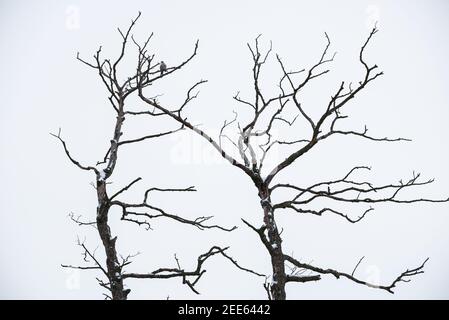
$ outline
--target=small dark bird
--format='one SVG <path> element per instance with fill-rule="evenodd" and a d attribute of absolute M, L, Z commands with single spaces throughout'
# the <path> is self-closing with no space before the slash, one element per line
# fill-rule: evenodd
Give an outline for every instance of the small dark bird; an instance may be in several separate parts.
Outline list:
<path fill-rule="evenodd" d="M 162 76 L 167 70 L 167 67 L 165 63 L 163 62 L 165 61 L 161 61 L 160 64 L 160 71 Z"/>

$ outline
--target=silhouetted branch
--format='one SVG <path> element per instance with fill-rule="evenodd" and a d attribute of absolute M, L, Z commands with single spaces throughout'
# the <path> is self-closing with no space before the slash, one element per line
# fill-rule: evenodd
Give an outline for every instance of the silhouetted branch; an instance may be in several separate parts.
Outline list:
<path fill-rule="evenodd" d="M 432 183 L 435 179 L 431 179 L 424 181 L 419 181 L 420 174 L 413 173 L 412 178 L 405 182 L 401 180 L 396 184 L 391 184 L 376 186 L 369 182 L 365 181 L 359 182 L 347 179 L 354 172 L 362 169 L 371 170 L 367 167 L 364 166 L 360 167 L 353 167 L 350 171 L 344 178 L 331 181 L 321 182 L 306 188 L 296 186 L 289 184 L 277 184 L 270 189 L 270 192 L 279 188 L 294 190 L 299 193 L 291 200 L 286 201 L 273 205 L 273 210 L 285 208 L 292 209 L 300 213 L 308 213 L 316 215 L 321 215 L 326 212 L 333 213 L 343 217 L 352 223 L 357 222 L 364 218 L 367 213 L 373 210 L 371 207 L 365 210 L 359 218 L 353 219 L 338 210 L 328 207 L 318 210 L 301 208 L 301 206 L 308 204 L 319 198 L 324 198 L 340 202 L 353 203 L 368 203 L 372 204 L 385 202 L 400 203 L 431 202 L 431 203 L 448 202 L 449 199 L 430 199 L 426 198 L 398 199 L 397 197 L 400 192 L 405 189 L 416 186 L 422 186 Z M 385 192 L 390 192 L 390 195 L 385 195 Z M 352 196 L 355 192 L 358 196 Z M 369 196 L 377 194 L 377 197 Z M 322 188 L 327 186 L 327 190 Z M 345 187 L 337 187 L 341 185 Z"/>
<path fill-rule="evenodd" d="M 208 229 L 214 229 L 214 228 L 229 232 L 234 230 L 238 227 L 227 228 L 217 225 L 208 225 L 204 223 L 214 217 L 212 216 L 202 216 L 198 217 L 193 220 L 187 219 L 177 215 L 169 213 L 162 209 L 148 203 L 148 199 L 149 193 L 154 191 L 165 192 L 193 192 L 197 190 L 192 186 L 191 186 L 187 188 L 155 188 L 157 187 L 150 188 L 145 191 L 143 201 L 140 203 L 136 203 L 132 204 L 116 200 L 111 200 L 119 194 L 115 194 L 111 199 L 110 204 L 111 206 L 115 205 L 122 208 L 122 215 L 121 219 L 126 221 L 133 222 L 139 225 L 146 225 L 148 230 L 152 228 L 148 220 L 143 221 L 138 218 L 148 219 L 150 220 L 160 218 L 169 218 L 178 222 L 195 226 L 196 227 L 201 230 Z M 148 212 L 135 212 L 130 210 L 137 210 L 135 209 L 149 210 L 157 213 L 155 215 Z M 130 185 L 119 191 L 120 193 L 141 179 L 135 179 Z"/>
<path fill-rule="evenodd" d="M 87 262 L 89 262 L 90 261 L 86 258 L 89 257 L 95 262 L 95 266 L 77 266 L 67 265 L 61 264 L 62 267 L 67 268 L 77 269 L 86 270 L 97 269 L 101 270 L 108 278 L 108 274 L 105 268 L 103 268 L 99 261 L 95 258 L 94 254 L 90 252 L 84 244 L 79 241 L 78 240 L 78 245 L 83 248 L 83 254 L 85 258 L 83 259 Z"/>
<path fill-rule="evenodd" d="M 75 216 L 75 215 L 72 211 L 69 215 L 70 219 L 78 225 L 81 226 L 91 226 L 95 228 L 96 230 L 96 223 L 95 221 L 89 222 L 81 221 L 81 215 Z"/>
<path fill-rule="evenodd" d="M 110 200 L 112 200 L 122 193 L 126 191 L 132 186 L 136 183 L 143 179 L 140 177 L 138 177 L 126 186 L 118 191 L 113 195 L 110 198 Z"/>
<path fill-rule="evenodd" d="M 91 166 L 84 166 L 82 165 L 76 160 L 70 154 L 65 141 L 61 138 L 61 130 L 60 128 L 57 135 L 52 133 L 49 134 L 56 138 L 60 141 L 64 149 L 65 153 L 71 162 L 79 168 L 83 170 L 91 171 L 89 170 L 91 170 L 98 174 L 98 172 L 96 168 Z"/>
<path fill-rule="evenodd" d="M 174 133 L 178 132 L 181 130 L 183 130 L 182 126 L 181 128 L 160 133 L 149 135 L 144 136 L 139 138 L 121 141 L 117 144 L 120 146 L 125 144 L 129 144 L 143 141 L 149 139 L 157 138 L 161 137 Z"/>
<path fill-rule="evenodd" d="M 187 271 L 181 268 L 178 258 L 175 256 L 177 267 L 173 268 L 160 268 L 148 273 L 124 273 L 123 278 L 155 279 L 182 278 L 184 284 L 186 284 L 191 290 L 197 294 L 200 294 L 194 287 L 206 270 L 203 269 L 203 264 L 211 257 L 220 254 L 231 262 L 235 266 L 239 269 L 253 274 L 259 276 L 265 276 L 261 274 L 249 269 L 241 267 L 234 259 L 224 252 L 229 248 L 221 248 L 217 246 L 213 246 L 209 251 L 199 256 L 197 260 L 197 265 L 193 270 Z"/>
<path fill-rule="evenodd" d="M 297 282 L 302 283 L 314 281 L 317 281 L 321 279 L 320 275 L 306 276 L 295 276 L 287 275 L 286 280 L 288 282 Z"/>
<path fill-rule="evenodd" d="M 353 274 L 349 274 L 332 269 L 324 269 L 307 264 L 299 262 L 299 261 L 287 255 L 284 255 L 285 260 L 300 268 L 303 268 L 321 274 L 330 274 L 338 279 L 341 277 L 346 278 L 354 282 L 373 288 L 381 289 L 386 291 L 390 293 L 394 293 L 393 290 L 399 282 L 408 282 L 411 280 L 409 278 L 416 275 L 424 273 L 423 269 L 425 265 L 429 258 L 425 259 L 425 260 L 421 265 L 416 268 L 412 269 L 408 269 L 402 273 L 388 285 L 379 285 L 364 281 L 354 277 Z M 354 272 L 357 267 L 354 269 Z"/>

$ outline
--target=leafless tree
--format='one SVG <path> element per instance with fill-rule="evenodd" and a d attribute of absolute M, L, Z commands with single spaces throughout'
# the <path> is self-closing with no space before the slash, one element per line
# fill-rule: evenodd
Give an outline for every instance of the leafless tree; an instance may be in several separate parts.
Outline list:
<path fill-rule="evenodd" d="M 242 219 L 245 224 L 257 234 L 270 257 L 272 268 L 272 280 L 264 285 L 270 299 L 282 300 L 286 298 L 285 285 L 289 282 L 300 282 L 319 281 L 323 275 L 332 275 L 337 278 L 345 278 L 362 285 L 385 290 L 392 293 L 398 282 L 408 282 L 410 277 L 422 273 L 426 260 L 418 267 L 405 271 L 389 284 L 381 285 L 366 282 L 354 276 L 357 267 L 350 273 L 324 268 L 301 262 L 283 251 L 281 233 L 276 225 L 275 214 L 281 209 L 290 209 L 296 212 L 321 216 L 325 213 L 338 215 L 351 223 L 357 223 L 373 210 L 373 207 L 362 208 L 361 215 L 355 218 L 333 206 L 316 208 L 310 206 L 318 205 L 319 199 L 326 199 L 333 203 L 351 203 L 363 205 L 374 205 L 380 203 L 400 204 L 422 202 L 445 202 L 449 199 L 437 200 L 420 198 L 406 199 L 400 197 L 400 192 L 411 187 L 431 184 L 433 180 L 420 180 L 420 174 L 415 174 L 408 180 L 379 186 L 367 181 L 354 178 L 361 170 L 371 170 L 366 166 L 355 166 L 341 178 L 322 182 L 309 186 L 299 186 L 294 184 L 273 182 L 276 176 L 316 146 L 332 136 L 353 136 L 376 142 L 398 142 L 408 140 L 403 138 L 382 138 L 371 136 L 366 128 L 361 131 L 350 130 L 339 127 L 341 120 L 349 116 L 341 114 L 351 101 L 383 74 L 376 65 L 372 65 L 365 61 L 364 51 L 378 30 L 375 26 L 360 49 L 358 59 L 364 71 L 364 77 L 355 85 L 341 82 L 318 117 L 312 117 L 302 102 L 302 90 L 316 79 L 325 75 L 330 71 L 326 67 L 334 60 L 335 54 L 329 53 L 331 43 L 329 37 L 325 34 L 326 44 L 317 62 L 309 68 L 290 72 L 278 54 L 276 59 L 282 74 L 276 85 L 280 88 L 277 93 L 270 97 L 261 88 L 261 70 L 267 62 L 272 51 L 271 47 L 264 53 L 260 48 L 258 36 L 253 45 L 248 44 L 252 59 L 252 73 L 254 93 L 253 100 L 243 99 L 238 93 L 232 98 L 245 108 L 252 110 L 252 116 L 248 119 L 240 120 L 236 112 L 232 121 L 225 121 L 216 140 L 189 120 L 183 113 L 184 109 L 188 102 L 197 97 L 197 93 L 192 94 L 205 80 L 198 81 L 191 87 L 184 103 L 178 107 L 168 106 L 156 99 L 147 96 L 144 92 L 149 82 L 148 78 L 152 70 L 144 65 L 149 58 L 142 47 L 138 63 L 138 70 L 135 78 L 140 97 L 152 110 L 169 116 L 181 125 L 203 137 L 227 161 L 248 176 L 257 189 L 261 207 L 263 223 L 259 228 Z M 301 118 L 310 131 L 307 136 L 289 140 L 276 138 L 272 134 L 275 125 L 295 125 Z M 262 169 L 267 155 L 276 146 L 288 145 L 296 148 L 263 176 Z M 293 197 L 279 203 L 272 203 L 272 194 L 280 190 L 289 190 L 295 193 Z M 170 68 L 164 76 L 168 76 L 188 62 L 197 54 L 198 41 L 190 57 L 178 67 Z M 297 117 L 289 121 L 284 114 L 287 107 L 297 111 Z M 238 130 L 238 139 L 232 140 L 226 132 L 232 127 Z M 232 142 L 232 151 L 226 151 L 222 143 L 222 137 Z M 287 271 L 286 266 L 290 267 L 293 271 Z M 304 271 L 308 271 L 308 275 L 304 275 Z M 263 143 L 257 142 L 263 139 Z"/>
<path fill-rule="evenodd" d="M 122 148 L 147 140 L 161 137 L 173 134 L 183 129 L 183 125 L 167 131 L 154 133 L 128 140 L 122 140 L 124 122 L 127 117 L 135 117 L 143 115 L 155 117 L 164 116 L 164 114 L 150 111 L 138 112 L 129 111 L 127 107 L 127 98 L 133 94 L 137 94 L 138 82 L 140 86 L 153 85 L 156 81 L 182 67 L 187 61 L 175 68 L 168 69 L 166 74 L 160 74 L 159 69 L 159 63 L 153 63 L 154 56 L 146 55 L 146 47 L 151 38 L 151 35 L 142 47 L 138 47 L 138 70 L 146 66 L 145 81 L 140 79 L 140 73 L 121 81 L 121 77 L 118 72 L 118 68 L 125 55 L 125 50 L 130 39 L 134 41 L 131 31 L 139 18 L 140 13 L 131 23 L 126 32 L 118 30 L 122 38 L 121 50 L 116 61 L 101 57 L 102 47 L 98 49 L 94 55 L 94 62 L 89 62 L 77 55 L 77 59 L 85 65 L 97 72 L 109 95 L 108 100 L 116 116 L 115 124 L 109 146 L 101 160 L 94 165 L 84 165 L 71 154 L 67 145 L 61 134 L 61 130 L 56 134 L 51 134 L 61 143 L 66 155 L 71 162 L 81 170 L 91 172 L 95 175 L 95 186 L 98 202 L 95 221 L 82 221 L 80 217 L 71 213 L 70 218 L 80 226 L 93 226 L 97 229 L 103 245 L 106 257 L 105 265 L 95 256 L 95 252 L 90 250 L 83 241 L 78 240 L 78 245 L 82 248 L 85 265 L 81 266 L 66 265 L 62 267 L 86 270 L 100 270 L 108 280 L 97 279 L 100 285 L 108 290 L 110 294 L 105 294 L 106 298 L 121 300 L 126 299 L 130 291 L 124 287 L 124 280 L 129 278 L 144 279 L 158 279 L 181 278 L 183 283 L 196 293 L 195 285 L 205 272 L 203 264 L 211 257 L 217 255 L 223 256 L 239 269 L 261 276 L 263 275 L 242 267 L 231 257 L 226 253 L 227 247 L 212 246 L 208 251 L 198 256 L 196 267 L 190 271 L 182 268 L 178 259 L 175 254 L 176 267 L 163 267 L 153 271 L 144 273 L 125 272 L 125 267 L 131 263 L 132 254 L 123 258 L 116 250 L 117 236 L 113 236 L 108 222 L 111 208 L 118 207 L 122 210 L 121 220 L 145 226 L 150 229 L 150 221 L 158 219 L 170 219 L 180 223 L 190 225 L 201 230 L 208 229 L 217 229 L 228 232 L 233 231 L 236 227 L 228 228 L 208 223 L 212 216 L 203 216 L 190 220 L 169 212 L 149 202 L 149 193 L 160 192 L 193 192 L 197 190 L 192 186 L 185 188 L 149 188 L 145 191 L 142 201 L 137 203 L 130 203 L 120 199 L 122 195 L 143 178 L 138 177 L 125 186 L 113 192 L 108 189 L 109 179 L 114 173 L 118 159 L 118 155 Z"/>

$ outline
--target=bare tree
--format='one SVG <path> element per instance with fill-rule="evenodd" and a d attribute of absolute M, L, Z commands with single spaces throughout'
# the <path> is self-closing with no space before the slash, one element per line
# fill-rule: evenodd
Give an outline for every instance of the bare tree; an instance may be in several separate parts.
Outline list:
<path fill-rule="evenodd" d="M 127 98 L 137 93 L 137 81 L 143 86 L 142 80 L 136 75 L 129 77 L 122 81 L 118 73 L 118 68 L 125 55 L 125 49 L 130 39 L 134 41 L 131 31 L 139 18 L 140 13 L 131 23 L 126 32 L 118 30 L 122 38 L 121 50 L 117 59 L 113 60 L 101 57 L 101 47 L 96 51 L 93 63 L 82 59 L 78 53 L 76 58 L 85 65 L 95 70 L 109 93 L 108 99 L 116 116 L 115 124 L 110 145 L 101 160 L 94 165 L 84 165 L 74 158 L 69 151 L 66 141 L 61 137 L 61 130 L 56 134 L 51 134 L 60 141 L 67 157 L 73 164 L 83 171 L 92 172 L 95 176 L 95 186 L 98 202 L 95 221 L 82 221 L 80 217 L 71 213 L 70 218 L 80 226 L 93 226 L 97 229 L 103 245 L 106 257 L 105 265 L 95 256 L 95 252 L 88 249 L 84 241 L 78 240 L 78 245 L 82 248 L 84 260 L 87 264 L 82 266 L 62 265 L 63 267 L 87 270 L 100 270 L 108 280 L 97 279 L 100 285 L 108 290 L 110 294 L 105 294 L 106 298 L 121 300 L 126 299 L 130 291 L 124 287 L 124 280 L 129 278 L 154 279 L 182 278 L 182 283 L 198 294 L 194 286 L 205 272 L 203 264 L 211 257 L 215 255 L 223 256 L 240 269 L 260 276 L 264 276 L 242 267 L 231 257 L 226 252 L 227 248 L 213 246 L 206 252 L 197 257 L 197 266 L 190 271 L 182 268 L 178 259 L 175 254 L 176 266 L 160 268 L 151 272 L 141 273 L 126 272 L 124 268 L 130 264 L 133 255 L 122 257 L 116 250 L 117 236 L 113 236 L 108 222 L 111 208 L 118 207 L 122 210 L 121 220 L 145 226 L 150 229 L 150 221 L 165 218 L 201 229 L 217 229 L 228 232 L 233 231 L 236 227 L 228 228 L 208 223 L 212 216 L 201 216 L 193 220 L 187 219 L 167 211 L 149 202 L 149 194 L 155 192 L 193 192 L 197 190 L 192 186 L 185 188 L 149 188 L 145 191 L 142 201 L 137 203 L 130 203 L 120 199 L 123 194 L 143 178 L 138 177 L 125 186 L 113 192 L 108 189 L 109 179 L 114 173 L 118 159 L 119 152 L 123 147 L 133 145 L 146 140 L 153 139 L 173 134 L 183 129 L 183 126 L 162 132 L 153 133 L 133 139 L 122 140 L 124 122 L 127 117 L 145 115 L 154 117 L 163 116 L 165 114 L 148 111 L 140 112 L 135 112 L 127 110 Z M 139 46 L 137 71 L 146 66 L 146 75 L 145 85 L 151 85 L 164 76 L 159 71 L 159 63 L 153 63 L 154 56 L 146 55 L 146 47 L 151 38 L 151 35 L 142 47 Z M 167 74 L 173 73 L 174 68 L 168 70 Z M 175 68 L 180 69 L 186 62 Z"/>
<path fill-rule="evenodd" d="M 364 77 L 355 85 L 342 82 L 324 107 L 319 117 L 312 117 L 302 103 L 302 90 L 316 79 L 323 76 L 330 71 L 325 67 L 334 60 L 335 54 L 329 53 L 331 43 L 329 37 L 325 34 L 326 44 L 317 62 L 309 68 L 296 71 L 289 71 L 280 57 L 276 54 L 277 63 L 283 74 L 276 84 L 279 88 L 279 92 L 269 97 L 261 88 L 261 70 L 267 62 L 272 50 L 271 46 L 265 53 L 260 50 L 258 36 L 253 45 L 248 44 L 252 59 L 252 71 L 254 94 L 254 100 L 242 99 L 238 93 L 232 98 L 241 105 L 252 110 L 252 116 L 245 120 L 239 120 L 236 112 L 232 121 L 224 121 L 218 139 L 214 140 L 211 136 L 188 120 L 182 113 L 187 103 L 197 96 L 190 94 L 206 81 L 199 81 L 191 87 L 184 103 L 178 107 L 166 106 L 157 99 L 149 97 L 144 93 L 151 70 L 143 66 L 146 60 L 145 52 L 141 49 L 136 80 L 140 98 L 153 110 L 169 116 L 183 126 L 200 135 L 218 151 L 220 155 L 248 176 L 257 189 L 262 211 L 263 223 L 259 228 L 242 219 L 245 224 L 256 232 L 269 255 L 272 267 L 272 280 L 264 285 L 270 299 L 282 300 L 286 298 L 285 285 L 289 282 L 307 282 L 320 280 L 322 275 L 332 275 L 337 278 L 345 278 L 366 286 L 385 290 L 392 293 L 395 286 L 400 282 L 408 282 L 410 277 L 422 273 L 426 260 L 416 268 L 405 271 L 389 284 L 381 285 L 366 282 L 354 276 L 359 263 L 350 274 L 301 262 L 283 251 L 281 233 L 276 225 L 275 214 L 279 209 L 291 209 L 299 213 L 310 214 L 321 216 L 325 213 L 338 215 L 352 223 L 360 222 L 373 207 L 362 208 L 362 214 L 356 218 L 331 206 L 317 209 L 310 206 L 319 205 L 317 200 L 326 199 L 333 203 L 351 203 L 363 205 L 374 205 L 378 203 L 391 203 L 398 204 L 422 202 L 445 202 L 449 199 L 437 200 L 420 198 L 416 199 L 405 199 L 398 196 L 403 190 L 432 183 L 433 179 L 422 181 L 419 174 L 415 174 L 406 181 L 378 186 L 368 181 L 354 179 L 354 176 L 362 170 L 371 170 L 366 166 L 355 166 L 342 178 L 325 181 L 309 186 L 302 186 L 286 183 L 275 183 L 273 178 L 320 143 L 332 136 L 354 136 L 377 142 L 397 142 L 409 140 L 402 138 L 380 138 L 369 135 L 366 126 L 363 132 L 339 128 L 340 120 L 349 117 L 341 114 L 351 100 L 382 75 L 377 66 L 368 64 L 364 58 L 364 50 L 378 30 L 375 26 L 360 49 L 358 58 L 364 70 Z M 297 118 L 302 119 L 311 132 L 307 136 L 289 140 L 276 138 L 272 134 L 275 125 L 295 125 Z M 262 171 L 266 157 L 274 147 L 288 145 L 296 148 L 263 176 Z M 293 197 L 279 203 L 273 203 L 271 199 L 273 193 L 279 190 L 289 190 L 295 193 Z M 292 120 L 285 118 L 285 111 L 288 107 L 297 111 L 297 117 Z M 226 133 L 232 126 L 238 130 L 238 140 L 232 140 Z M 230 152 L 223 147 L 222 138 L 231 142 L 234 149 Z M 198 45 L 197 41 L 193 54 L 184 63 L 189 62 L 197 53 Z M 167 76 L 179 67 L 168 69 Z M 285 270 L 288 265 L 293 272 Z M 309 275 L 304 275 L 304 271 L 308 271 Z"/>

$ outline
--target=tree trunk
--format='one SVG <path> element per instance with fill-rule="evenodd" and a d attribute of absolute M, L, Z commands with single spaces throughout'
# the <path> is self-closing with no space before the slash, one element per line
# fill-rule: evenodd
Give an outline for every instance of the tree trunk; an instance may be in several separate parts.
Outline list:
<path fill-rule="evenodd" d="M 272 268 L 273 272 L 272 281 L 270 289 L 272 299 L 277 300 L 285 300 L 286 298 L 285 288 L 286 278 L 285 267 L 282 248 L 282 241 L 274 218 L 271 201 L 267 187 L 263 186 L 259 191 L 259 196 L 261 199 L 261 204 L 264 214 L 264 223 L 267 231 L 269 244 L 272 247 L 268 250 L 271 257 Z"/>
<path fill-rule="evenodd" d="M 108 215 L 110 207 L 106 192 L 106 185 L 105 181 L 97 180 L 97 192 L 99 204 L 97 211 L 97 216 L 96 221 L 99 234 L 105 248 L 107 272 L 108 276 L 110 289 L 113 300 L 126 300 L 129 290 L 124 290 L 123 281 L 121 275 L 121 268 L 118 259 L 115 245 L 116 243 L 117 237 L 111 238 L 110 228 L 108 224 Z"/>
<path fill-rule="evenodd" d="M 117 258 L 116 245 L 117 237 L 112 238 L 110 228 L 108 224 L 108 217 L 110 206 L 109 198 L 107 194 L 106 185 L 106 179 L 113 173 L 117 160 L 118 146 L 119 140 L 122 134 L 121 129 L 124 120 L 123 107 L 123 103 L 120 103 L 119 108 L 119 112 L 117 116 L 114 131 L 114 137 L 111 141 L 111 145 L 109 159 L 107 168 L 103 170 L 97 178 L 97 196 L 98 200 L 97 217 L 97 228 L 105 250 L 107 271 L 109 281 L 109 285 L 113 300 L 126 300 L 130 290 L 124 290 L 123 281 L 121 274 L 121 267 Z"/>

